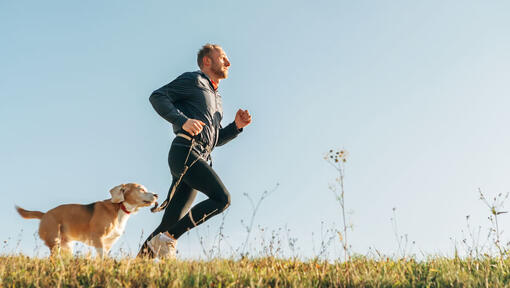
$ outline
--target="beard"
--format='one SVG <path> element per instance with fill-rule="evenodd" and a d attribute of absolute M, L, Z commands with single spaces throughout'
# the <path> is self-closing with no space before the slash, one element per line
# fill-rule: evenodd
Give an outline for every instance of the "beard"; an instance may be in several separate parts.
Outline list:
<path fill-rule="evenodd" d="M 227 69 L 223 70 L 222 67 L 223 69 L 222 65 L 216 62 L 215 64 L 213 61 L 213 65 L 211 67 L 211 72 L 219 79 L 226 79 L 228 76 L 228 71 Z"/>

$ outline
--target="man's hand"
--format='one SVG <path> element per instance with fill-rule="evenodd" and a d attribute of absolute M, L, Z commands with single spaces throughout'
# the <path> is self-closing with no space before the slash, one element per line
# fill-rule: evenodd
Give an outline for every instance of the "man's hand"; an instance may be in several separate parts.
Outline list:
<path fill-rule="evenodd" d="M 183 129 L 191 135 L 194 136 L 198 135 L 202 130 L 203 126 L 207 125 L 203 122 L 199 120 L 193 119 L 188 119 L 184 124 L 182 127 Z"/>
<path fill-rule="evenodd" d="M 251 116 L 248 111 L 249 110 L 245 110 L 239 109 L 236 114 L 235 119 L 235 123 L 238 129 L 242 129 L 243 128 L 251 123 Z"/>

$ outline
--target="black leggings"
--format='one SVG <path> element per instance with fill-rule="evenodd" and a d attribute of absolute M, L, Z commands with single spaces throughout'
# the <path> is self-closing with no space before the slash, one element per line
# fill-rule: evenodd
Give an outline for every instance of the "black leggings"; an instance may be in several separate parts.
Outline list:
<path fill-rule="evenodd" d="M 142 246 L 141 253 L 147 248 L 146 243 L 154 236 L 162 232 L 168 231 L 173 237 L 177 239 L 187 231 L 204 222 L 213 216 L 223 212 L 230 204 L 230 195 L 220 178 L 208 163 L 204 159 L 200 157 L 188 170 L 177 187 L 172 198 L 165 210 L 161 223 L 149 237 Z M 168 160 L 173 180 L 168 194 L 182 173 L 191 142 L 181 137 L 176 137 L 172 143 L 169 154 Z M 206 194 L 209 198 L 197 204 L 193 207 L 189 209 L 197 194 L 197 190 Z M 195 151 L 191 151 L 187 163 L 189 165 L 199 157 Z"/>

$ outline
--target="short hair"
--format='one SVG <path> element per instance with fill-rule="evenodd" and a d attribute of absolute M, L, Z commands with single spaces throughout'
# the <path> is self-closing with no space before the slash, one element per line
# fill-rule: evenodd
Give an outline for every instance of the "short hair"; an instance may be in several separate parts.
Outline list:
<path fill-rule="evenodd" d="M 221 47 L 220 45 L 214 44 L 206 43 L 208 44 L 203 45 L 201 49 L 198 51 L 197 56 L 197 63 L 200 68 L 204 67 L 203 66 L 203 59 L 204 57 L 209 55 L 213 50 L 222 48 Z"/>

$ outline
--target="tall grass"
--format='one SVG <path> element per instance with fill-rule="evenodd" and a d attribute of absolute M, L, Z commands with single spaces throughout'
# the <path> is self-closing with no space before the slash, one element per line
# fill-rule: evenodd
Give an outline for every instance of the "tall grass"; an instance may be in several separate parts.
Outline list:
<path fill-rule="evenodd" d="M 297 259 L 277 259 L 273 257 L 235 260 L 229 259 L 215 259 L 208 261 L 182 261 L 174 260 L 155 262 L 150 260 L 126 258 L 120 260 L 77 257 L 59 257 L 42 259 L 17 256 L 0 256 L 0 286 L 5 287 L 506 287 L 510 286 L 510 259 L 502 260 L 498 258 L 462 259 L 433 258 L 423 261 L 408 259 L 393 260 L 389 259 L 376 259 L 354 256 L 347 262 L 337 262 L 331 263 L 317 259 L 304 262 Z"/>

